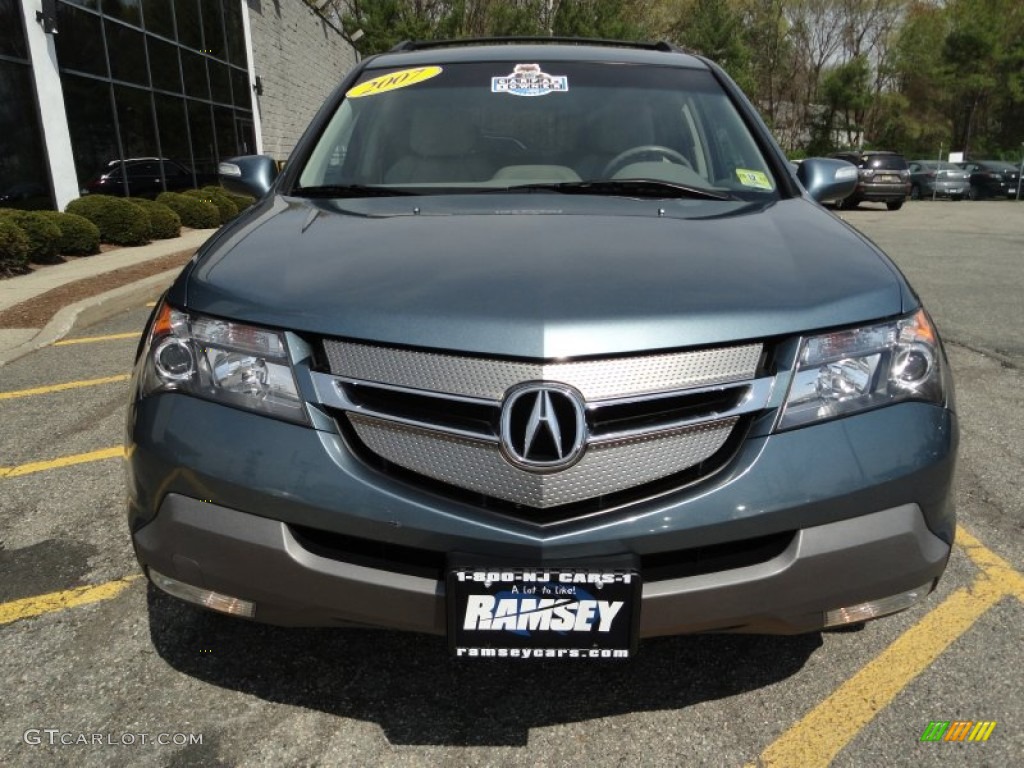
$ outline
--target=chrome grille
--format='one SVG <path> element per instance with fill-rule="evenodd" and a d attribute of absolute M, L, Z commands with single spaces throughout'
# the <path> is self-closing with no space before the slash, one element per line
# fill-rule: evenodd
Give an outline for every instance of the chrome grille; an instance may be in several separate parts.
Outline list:
<path fill-rule="evenodd" d="M 440 481 L 497 498 L 541 509 L 578 502 L 641 485 L 684 470 L 711 457 L 723 446 L 737 420 L 733 418 L 678 430 L 591 446 L 577 464 L 559 473 L 538 474 L 522 470 L 508 463 L 494 444 L 414 427 L 351 413 L 349 419 L 360 439 L 371 451 L 397 465 Z"/>
<path fill-rule="evenodd" d="M 484 399 L 500 400 L 509 388 L 526 381 L 555 381 L 574 387 L 588 401 L 626 397 L 658 392 L 667 392 L 754 378 L 763 346 L 757 343 L 725 348 L 573 362 L 531 362 L 488 359 L 374 346 L 349 342 L 329 340 L 323 344 L 332 374 L 346 378 Z"/>
<path fill-rule="evenodd" d="M 764 345 L 755 343 L 719 348 L 595 360 L 558 362 L 490 359 L 325 339 L 323 346 L 331 372 L 312 372 L 316 402 L 351 427 L 362 447 L 393 465 L 430 479 L 496 499 L 541 510 L 596 499 L 686 472 L 719 455 L 742 416 L 762 410 L 770 400 L 775 379 L 758 375 Z M 506 456 L 499 428 L 515 431 L 503 417 L 503 407 L 526 381 L 570 387 L 582 395 L 586 414 L 584 447 L 578 461 L 562 469 L 546 469 L 519 456 L 515 464 Z"/>

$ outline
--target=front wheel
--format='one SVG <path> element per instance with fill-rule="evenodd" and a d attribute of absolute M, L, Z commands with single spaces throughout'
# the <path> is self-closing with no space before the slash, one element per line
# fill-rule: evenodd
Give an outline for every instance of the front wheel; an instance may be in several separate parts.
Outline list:
<path fill-rule="evenodd" d="M 887 202 L 886 205 L 887 209 L 891 211 L 896 211 L 901 209 L 903 205 L 904 201 L 900 200 L 901 201 L 895 201 Z"/>
<path fill-rule="evenodd" d="M 977 187 L 971 186 L 969 189 L 968 196 L 971 201 L 977 201 L 981 199 L 981 195 Z"/>
<path fill-rule="evenodd" d="M 910 196 L 912 200 L 921 200 L 921 191 L 919 186 L 913 185 L 911 190 L 911 194 Z"/>

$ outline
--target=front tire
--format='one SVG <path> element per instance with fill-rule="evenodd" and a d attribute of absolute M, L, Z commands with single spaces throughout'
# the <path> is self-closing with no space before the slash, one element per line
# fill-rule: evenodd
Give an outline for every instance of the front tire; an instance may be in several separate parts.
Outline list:
<path fill-rule="evenodd" d="M 915 185 L 912 187 L 910 196 L 911 200 L 921 200 L 921 191 L 919 186 Z"/>

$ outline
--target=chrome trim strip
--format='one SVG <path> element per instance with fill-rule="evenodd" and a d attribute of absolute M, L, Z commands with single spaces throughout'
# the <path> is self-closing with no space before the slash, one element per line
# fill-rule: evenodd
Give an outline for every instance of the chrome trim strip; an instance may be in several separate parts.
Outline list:
<path fill-rule="evenodd" d="M 766 407 L 774 387 L 774 378 L 761 378 L 743 385 L 747 388 L 747 393 L 735 407 L 697 417 L 666 422 L 652 427 L 624 430 L 588 437 L 588 444 L 593 445 L 612 443 L 632 438 L 648 436 L 657 436 L 663 433 L 702 424 L 708 424 L 760 410 Z M 723 391 L 740 387 L 719 387 L 673 393 L 682 396 L 719 389 Z M 593 406 L 607 405 L 610 401 L 603 401 Z M 653 398 L 642 398 L 637 401 L 655 399 Z"/>
<path fill-rule="evenodd" d="M 643 402 L 674 397 L 745 388 L 747 392 L 740 402 L 732 408 L 692 418 L 675 420 L 654 426 L 612 432 L 593 436 L 589 431 L 584 442 L 589 445 L 602 445 L 645 436 L 654 436 L 671 431 L 734 417 L 764 409 L 770 400 L 775 383 L 774 377 L 766 377 L 729 386 L 702 387 L 694 389 L 632 397 L 608 399 L 585 404 L 587 411 L 594 413 L 607 406 Z M 401 392 L 495 407 L 499 407 L 501 403 L 484 399 L 449 395 L 411 388 L 365 382 L 318 372 L 310 373 L 319 404 L 330 407 L 436 432 L 449 434 L 490 443 L 500 443 L 500 437 L 494 433 L 461 429 L 393 414 L 354 403 L 345 393 L 342 384 L 351 383 Z"/>
<path fill-rule="evenodd" d="M 763 346 L 760 342 L 737 346 L 594 360 L 559 362 L 539 362 L 493 359 L 385 347 L 327 339 L 322 343 L 333 374 L 341 377 L 421 390 L 429 390 L 463 396 L 500 401 L 508 390 L 517 384 L 532 381 L 566 384 L 578 390 L 587 402 L 745 381 L 755 377 Z"/>
<path fill-rule="evenodd" d="M 365 407 L 353 402 L 345 393 L 341 384 L 347 380 L 324 373 L 312 372 L 310 373 L 318 404 L 328 407 L 397 423 L 430 431 L 455 435 L 463 438 L 497 445 L 500 439 L 496 434 L 464 430 L 400 416 Z M 488 405 L 498 406 L 494 402 L 484 401 Z M 469 398 L 459 398 L 473 402 L 480 402 Z M 416 390 L 416 394 L 431 394 Z M 404 388 L 400 391 L 411 391 Z M 445 397 L 443 394 L 436 397 Z"/>

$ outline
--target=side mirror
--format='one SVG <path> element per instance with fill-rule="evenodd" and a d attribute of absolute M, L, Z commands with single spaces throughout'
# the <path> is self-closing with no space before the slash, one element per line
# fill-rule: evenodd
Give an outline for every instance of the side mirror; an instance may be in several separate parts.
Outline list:
<path fill-rule="evenodd" d="M 229 191 L 237 194 L 248 195 L 258 198 L 263 197 L 270 189 L 278 174 L 277 164 L 271 157 L 264 155 L 247 155 L 228 159 L 219 163 L 218 168 L 218 178 L 222 186 Z"/>
<path fill-rule="evenodd" d="M 820 203 L 841 201 L 854 191 L 858 181 L 858 170 L 856 166 L 843 160 L 827 158 L 807 158 L 800 163 L 796 173 L 797 177 L 812 198 Z"/>

